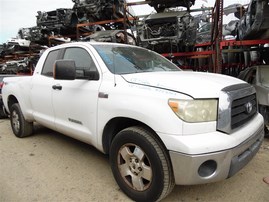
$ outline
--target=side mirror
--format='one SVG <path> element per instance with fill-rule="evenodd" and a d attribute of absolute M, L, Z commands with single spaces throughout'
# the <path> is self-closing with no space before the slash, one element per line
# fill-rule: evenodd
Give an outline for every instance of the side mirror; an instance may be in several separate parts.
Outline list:
<path fill-rule="evenodd" d="M 54 70 L 53 75 L 54 79 L 59 80 L 75 80 L 76 76 L 76 70 L 75 61 L 73 60 L 57 60 L 54 65 Z"/>

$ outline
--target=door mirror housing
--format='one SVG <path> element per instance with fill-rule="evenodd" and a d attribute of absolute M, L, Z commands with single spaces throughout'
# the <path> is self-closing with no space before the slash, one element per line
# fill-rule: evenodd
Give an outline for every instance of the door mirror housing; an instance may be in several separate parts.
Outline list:
<path fill-rule="evenodd" d="M 57 60 L 54 65 L 54 70 L 53 75 L 54 79 L 59 80 L 75 80 L 76 78 L 76 68 L 75 61 L 73 60 Z"/>

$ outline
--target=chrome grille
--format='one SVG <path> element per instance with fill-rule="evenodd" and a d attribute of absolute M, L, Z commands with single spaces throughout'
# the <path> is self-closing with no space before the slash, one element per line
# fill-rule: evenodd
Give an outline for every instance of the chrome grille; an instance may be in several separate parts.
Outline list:
<path fill-rule="evenodd" d="M 227 87 L 222 89 L 219 101 L 218 119 L 217 124 L 217 130 L 227 133 L 231 133 L 233 129 L 235 129 L 249 121 L 257 112 L 257 108 L 256 93 L 254 87 L 248 84 L 244 83 L 245 84 L 239 84 Z"/>

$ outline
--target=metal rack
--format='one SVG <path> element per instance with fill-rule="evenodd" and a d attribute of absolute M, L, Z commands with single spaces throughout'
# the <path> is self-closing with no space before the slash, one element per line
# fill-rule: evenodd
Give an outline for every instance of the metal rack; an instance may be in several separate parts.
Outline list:
<path fill-rule="evenodd" d="M 256 51 L 261 54 L 269 49 L 269 47 L 264 47 L 264 44 L 269 44 L 269 40 L 243 40 L 239 41 L 235 40 L 223 40 L 222 32 L 223 22 L 223 0 L 216 0 L 215 4 L 212 10 L 212 23 L 211 38 L 211 42 L 200 44 L 195 44 L 195 51 L 191 52 L 163 53 L 162 55 L 170 59 L 172 55 L 174 59 L 179 59 L 184 61 L 188 61 L 188 65 L 182 66 L 180 67 L 188 69 L 192 69 L 196 71 L 205 71 L 217 73 L 222 73 L 236 76 L 241 70 L 249 66 L 258 64 L 262 64 L 262 61 L 251 62 L 251 61 L 248 62 L 241 58 L 236 62 L 228 62 L 223 60 L 224 54 L 232 54 L 237 53 L 239 56 L 247 52 Z M 206 60 L 206 64 L 202 65 L 198 65 L 198 61 L 202 59 Z"/>
<path fill-rule="evenodd" d="M 239 56 L 247 52 L 256 51 L 261 53 L 269 51 L 269 47 L 265 47 L 264 44 L 269 44 L 269 40 L 245 40 L 241 41 L 231 40 L 223 40 L 222 32 L 223 22 L 223 0 L 216 0 L 213 8 L 207 8 L 212 10 L 212 19 L 211 42 L 194 45 L 193 51 L 189 52 L 181 52 L 163 53 L 164 56 L 172 60 L 179 59 L 186 62 L 181 68 L 191 69 L 198 71 L 205 71 L 217 73 L 223 73 L 232 75 L 236 75 L 237 72 L 249 66 L 262 63 L 262 61 L 255 62 L 250 61 L 248 62 L 241 58 L 237 62 L 226 61 L 222 58 L 226 55 L 238 54 Z M 124 11 L 123 18 L 78 24 L 75 26 L 76 32 L 71 36 L 59 36 L 62 37 L 67 37 L 73 40 L 80 40 L 80 38 L 94 34 L 88 28 L 95 25 L 107 25 L 115 23 L 121 23 L 125 33 L 125 43 L 128 43 L 127 34 L 127 29 L 134 26 L 139 19 L 140 16 L 132 16 L 128 9 L 129 6 L 141 5 L 150 3 L 150 1 L 138 1 L 140 2 L 124 3 Z M 30 46 L 28 53 L 15 53 L 0 59 L 0 63 L 10 60 L 18 60 L 27 57 L 31 57 L 37 55 Z M 57 45 L 61 43 L 61 42 L 55 40 L 58 36 L 48 36 L 48 42 L 49 46 Z M 200 11 L 200 9 L 196 9 L 193 11 Z"/>

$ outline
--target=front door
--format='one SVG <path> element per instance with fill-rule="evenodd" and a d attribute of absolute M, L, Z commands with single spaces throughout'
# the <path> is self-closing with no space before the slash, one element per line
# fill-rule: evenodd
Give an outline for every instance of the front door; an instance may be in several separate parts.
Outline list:
<path fill-rule="evenodd" d="M 57 130 L 65 134 L 73 137 L 80 140 L 88 143 L 92 143 L 94 136 L 95 138 L 96 133 L 97 115 L 98 93 L 100 85 L 100 80 L 90 80 L 85 77 L 85 71 L 97 69 L 95 64 L 90 54 L 89 50 L 82 47 L 74 47 L 70 48 L 66 48 L 63 55 L 63 59 L 74 60 L 76 65 L 76 80 L 54 80 L 54 85 L 60 87 L 53 90 L 52 96 L 52 100 L 55 117 L 55 122 Z"/>

